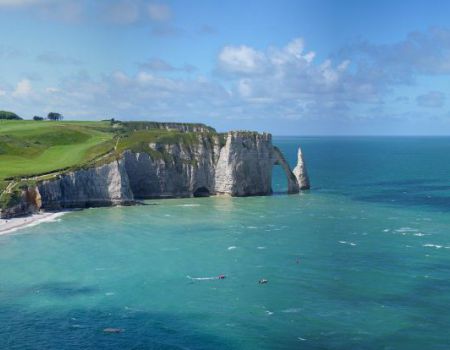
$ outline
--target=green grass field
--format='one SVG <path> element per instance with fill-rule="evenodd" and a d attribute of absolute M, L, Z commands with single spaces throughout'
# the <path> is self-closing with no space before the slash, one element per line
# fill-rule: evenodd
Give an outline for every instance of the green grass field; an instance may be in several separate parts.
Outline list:
<path fill-rule="evenodd" d="M 186 144 L 191 144 L 198 141 L 197 133 L 161 129 L 161 123 L 151 122 L 137 122 L 117 123 L 113 125 L 108 121 L 102 122 L 50 121 L 24 121 L 0 120 L 0 193 L 8 179 L 29 178 L 35 176 L 83 166 L 100 159 L 107 154 L 109 159 L 127 149 L 147 152 L 155 156 L 164 156 L 149 148 L 148 144 L 154 142 L 169 144 L 179 142 Z M 205 133 L 215 134 L 214 129 L 205 126 Z"/>
<path fill-rule="evenodd" d="M 108 122 L 88 122 L 10 121 L 0 120 L 0 180 L 12 177 L 30 176 L 65 168 L 88 162 L 96 157 L 102 152 L 107 152 L 106 148 L 113 148 L 114 133 Z"/>

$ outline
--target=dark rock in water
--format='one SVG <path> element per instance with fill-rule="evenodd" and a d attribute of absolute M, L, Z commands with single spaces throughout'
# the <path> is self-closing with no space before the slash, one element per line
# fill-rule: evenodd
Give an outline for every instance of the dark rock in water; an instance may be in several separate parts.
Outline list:
<path fill-rule="evenodd" d="M 103 329 L 103 332 L 108 333 L 121 333 L 125 330 L 124 329 L 118 328 L 107 328 Z"/>

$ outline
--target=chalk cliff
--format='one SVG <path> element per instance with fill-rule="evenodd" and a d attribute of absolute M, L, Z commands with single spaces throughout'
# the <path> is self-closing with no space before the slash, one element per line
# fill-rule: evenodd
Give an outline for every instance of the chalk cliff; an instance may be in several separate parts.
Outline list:
<path fill-rule="evenodd" d="M 42 181 L 37 185 L 41 198 L 42 203 L 41 207 L 45 209 L 78 208 L 105 206 L 120 204 L 126 204 L 133 201 L 133 194 L 130 187 L 128 176 L 125 169 L 124 158 L 98 167 L 80 170 L 60 175 L 55 179 Z"/>
<path fill-rule="evenodd" d="M 136 199 L 155 198 L 184 197 L 214 194 L 215 174 L 215 165 L 218 160 L 220 149 L 220 136 L 198 133 L 196 142 L 168 144 L 150 144 L 150 148 L 163 157 L 156 157 L 144 152 L 136 153 L 129 151 L 124 152 L 123 158 L 127 175 L 129 179 L 130 188 Z"/>
<path fill-rule="evenodd" d="M 40 209 L 57 210 L 65 208 L 81 208 L 134 203 L 135 199 L 204 196 L 222 194 L 237 196 L 268 195 L 272 193 L 271 185 L 272 179 L 272 166 L 278 165 L 282 166 L 288 181 L 288 193 L 298 193 L 300 189 L 309 189 L 309 182 L 301 151 L 299 150 L 298 163 L 293 173 L 280 150 L 272 145 L 271 134 L 251 132 L 230 132 L 226 135 L 200 131 L 196 135 L 197 139 L 190 142 L 162 143 L 148 143 L 149 152 L 126 150 L 108 163 L 74 171 L 62 173 L 48 179 L 37 180 L 35 185 L 24 188 L 14 204 L 1 210 L 0 216 L 4 218 L 30 214 Z"/>
<path fill-rule="evenodd" d="M 274 158 L 271 134 L 262 134 L 247 132 L 228 132 L 225 146 L 221 149 L 218 161 L 215 168 L 215 192 L 219 194 L 228 194 L 234 196 L 266 195 L 271 193 L 271 187 L 272 167 L 274 163 L 273 156 Z"/>
<path fill-rule="evenodd" d="M 309 178 L 303 156 L 301 148 L 298 148 L 297 160 L 297 164 L 293 171 L 294 174 L 297 180 L 298 185 L 300 190 L 305 190 L 310 188 L 310 183 Z"/>

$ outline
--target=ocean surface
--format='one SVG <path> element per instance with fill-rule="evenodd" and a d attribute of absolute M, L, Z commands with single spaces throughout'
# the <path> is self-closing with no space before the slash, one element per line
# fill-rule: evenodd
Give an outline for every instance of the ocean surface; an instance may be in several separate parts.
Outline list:
<path fill-rule="evenodd" d="M 340 138 L 310 137 L 279 137 L 274 139 L 292 165 L 296 164 L 296 146 L 302 144 L 313 188 L 300 195 L 285 195 L 286 181 L 280 169 L 275 168 L 273 184 L 275 195 L 267 197 L 151 200 L 144 206 L 92 209 L 68 213 L 54 221 L 0 236 L 0 349 L 376 349 L 437 350 L 450 348 L 450 138 L 386 137 L 344 137 Z M 198 280 L 188 278 L 213 277 L 226 274 L 226 279 Z M 104 328 L 118 328 L 121 333 L 106 333 Z M 264 277 L 268 284 L 257 283 Z"/>

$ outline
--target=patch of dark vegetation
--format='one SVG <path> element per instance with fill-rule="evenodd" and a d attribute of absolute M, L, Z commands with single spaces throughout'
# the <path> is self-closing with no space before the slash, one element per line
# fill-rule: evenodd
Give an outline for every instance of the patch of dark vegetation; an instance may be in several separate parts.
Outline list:
<path fill-rule="evenodd" d="M 16 114 L 12 112 L 6 111 L 0 111 L 0 119 L 7 120 L 21 120 L 23 119 Z"/>
<path fill-rule="evenodd" d="M 211 127 L 201 123 L 187 123 L 167 122 L 139 121 L 134 122 L 115 122 L 119 124 L 124 128 L 129 131 L 149 130 L 154 129 L 159 129 L 176 131 L 189 132 L 211 132 L 215 133 L 217 131 Z"/>

